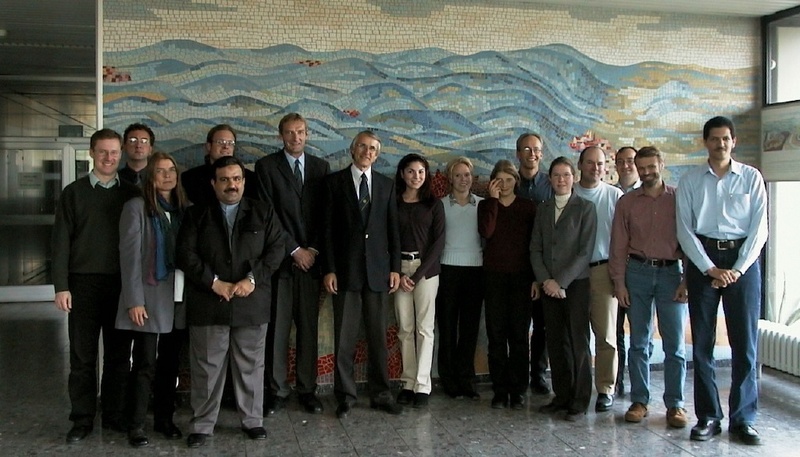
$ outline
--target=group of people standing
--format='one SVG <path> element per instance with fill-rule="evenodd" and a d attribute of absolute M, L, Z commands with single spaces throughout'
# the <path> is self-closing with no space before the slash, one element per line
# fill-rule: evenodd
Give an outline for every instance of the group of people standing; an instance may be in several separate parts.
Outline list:
<path fill-rule="evenodd" d="M 303 116 L 291 112 L 278 123 L 283 149 L 256 161 L 254 173 L 233 156 L 237 135 L 229 125 L 217 125 L 207 134 L 205 163 L 181 174 L 172 156 L 153 151 L 155 136 L 148 126 L 133 123 L 122 136 L 109 129 L 98 130 L 91 139 L 92 172 L 63 189 L 53 231 L 53 270 L 57 307 L 69 313 L 71 422 L 67 443 L 79 442 L 92 432 L 96 408 L 98 339 L 102 330 L 104 351 L 101 397 L 103 427 L 126 432 L 131 446 L 146 446 L 145 417 L 151 393 L 154 397 L 154 430 L 173 440 L 183 436 L 173 420 L 179 349 L 189 333 L 192 417 L 187 444 L 201 447 L 214 430 L 229 366 L 242 429 L 250 439 L 266 439 L 263 416 L 285 409 L 289 395 L 289 339 L 293 322 L 296 329 L 296 385 L 298 401 L 306 412 L 317 415 L 325 410 L 316 393 L 320 290 L 333 295 L 335 351 L 334 391 L 339 419 L 347 418 L 357 398 L 354 368 L 359 331 L 363 324 L 368 348 L 369 407 L 397 415 L 407 405 L 424 409 L 432 390 L 434 323 L 438 324 L 438 373 L 446 395 L 476 399 L 474 359 L 484 301 L 494 408 L 524 409 L 526 390 L 549 395 L 546 371 L 549 364 L 555 397 L 539 410 L 577 421 L 587 410 L 593 393 L 589 328 L 595 333 L 596 412 L 609 411 L 621 386 L 618 338 L 626 309 L 631 331 L 629 359 L 632 404 L 624 419 L 635 423 L 647 416 L 654 303 L 664 347 L 667 421 L 677 428 L 688 424 L 683 404 L 685 317 L 690 314 L 694 336 L 697 424 L 691 436 L 702 441 L 720 432 L 721 411 L 712 370 L 716 300 L 738 319 L 727 326 L 746 337 L 732 345 L 735 393 L 731 398 L 731 432 L 746 442 L 756 443 L 755 327 L 760 307 L 757 258 L 766 236 L 763 181 L 756 170 L 729 158 L 736 139 L 732 121 L 714 117 L 704 129 L 709 165 L 683 178 L 697 181 L 677 191 L 663 182 L 664 156 L 654 147 L 617 155 L 617 168 L 637 169 L 642 185 L 621 189 L 604 183 L 606 152 L 597 146 L 584 149 L 578 161 L 581 176 L 568 158 L 558 157 L 542 172 L 543 139 L 537 134 L 522 134 L 516 145 L 519 167 L 504 159 L 494 166 L 485 198 L 473 194 L 473 163 L 461 156 L 446 165 L 449 191 L 444 198 L 434 197 L 428 160 L 412 153 L 399 160 L 394 181 L 372 169 L 381 151 L 381 140 L 373 131 L 361 131 L 350 144 L 351 165 L 332 174 L 328 162 L 304 152 L 309 128 Z M 403 366 L 401 391 L 395 398 L 390 389 L 386 335 L 390 293 L 394 301 Z M 117 171 L 124 147 L 127 165 Z"/>

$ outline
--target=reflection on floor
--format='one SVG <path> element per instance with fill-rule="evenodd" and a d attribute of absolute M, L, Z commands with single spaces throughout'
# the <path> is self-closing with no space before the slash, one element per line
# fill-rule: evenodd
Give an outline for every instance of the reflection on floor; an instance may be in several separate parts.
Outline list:
<path fill-rule="evenodd" d="M 576 424 L 536 412 L 550 397 L 530 394 L 523 411 L 494 410 L 489 407 L 491 396 L 489 386 L 481 386 L 482 401 L 451 400 L 435 389 L 429 408 L 422 410 L 409 409 L 402 416 L 392 416 L 369 409 L 363 398 L 348 420 L 340 421 L 334 417 L 335 404 L 330 394 L 323 396 L 326 412 L 319 416 L 307 415 L 293 400 L 287 410 L 264 420 L 270 436 L 266 441 L 251 442 L 240 430 L 235 411 L 229 409 L 222 411 L 215 435 L 204 448 L 189 450 L 184 441 L 169 441 L 151 432 L 151 446 L 141 449 L 130 448 L 123 434 L 101 430 L 98 423 L 91 436 L 79 444 L 68 445 L 63 441 L 68 427 L 69 402 L 67 395 L 68 348 L 65 316 L 49 304 L 0 304 L 0 453 L 5 456 L 36 455 L 44 454 L 94 456 L 195 455 L 358 456 L 526 456 L 531 455 L 610 456 L 671 455 L 694 456 L 800 455 L 800 379 L 766 369 L 760 382 L 761 398 L 758 428 L 765 443 L 760 447 L 749 447 L 731 442 L 726 432 L 709 442 L 699 443 L 688 440 L 689 430 L 667 429 L 661 397 L 663 393 L 663 374 L 655 371 L 653 378 L 654 389 L 650 416 L 642 424 L 627 424 L 621 419 L 629 403 L 620 398 L 610 413 L 590 414 Z M 185 432 L 190 414 L 188 407 L 182 406 L 175 421 Z M 727 399 L 730 370 L 720 369 L 721 395 Z M 688 410 L 694 423 L 691 372 L 686 389 Z"/>

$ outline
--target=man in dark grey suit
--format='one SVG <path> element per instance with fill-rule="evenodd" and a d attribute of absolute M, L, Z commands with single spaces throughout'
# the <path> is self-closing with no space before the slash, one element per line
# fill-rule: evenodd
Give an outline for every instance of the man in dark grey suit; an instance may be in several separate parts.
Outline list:
<path fill-rule="evenodd" d="M 325 181 L 325 242 L 322 254 L 323 283 L 327 292 L 333 294 L 335 345 L 336 364 L 335 369 L 334 390 L 338 405 L 336 413 L 339 418 L 347 417 L 357 397 L 354 375 L 354 358 L 360 324 L 363 318 L 368 347 L 370 407 L 394 414 L 402 414 L 402 407 L 395 403 L 389 387 L 386 336 L 389 294 L 398 290 L 401 265 L 396 200 L 393 180 L 373 170 L 372 166 L 380 153 L 381 143 L 377 135 L 370 131 L 361 131 L 351 143 L 352 165 L 329 176 Z"/>
<path fill-rule="evenodd" d="M 321 181 L 330 171 L 330 165 L 324 160 L 304 152 L 308 131 L 307 121 L 298 113 L 289 113 L 279 121 L 279 131 L 284 144 L 283 149 L 258 160 L 255 167 L 261 198 L 272 203 L 283 228 L 282 235 L 285 247 L 285 256 L 278 275 L 273 276 L 273 315 L 267 337 L 267 349 L 266 378 L 270 384 L 271 394 L 267 401 L 267 410 L 271 415 L 284 408 L 291 389 L 287 379 L 289 340 L 292 321 L 296 326 L 296 388 L 301 405 L 308 413 L 322 413 L 324 407 L 315 394 L 317 385 L 318 329 L 320 291 L 320 274 L 316 260 L 321 248 Z"/>
<path fill-rule="evenodd" d="M 250 439 L 266 439 L 267 433 L 263 426 L 264 363 L 266 330 L 270 315 L 271 276 L 280 266 L 284 253 L 280 224 L 270 204 L 242 197 L 245 185 L 244 164 L 234 157 L 222 157 L 214 162 L 213 186 L 218 203 L 209 205 L 196 205 L 188 209 L 179 232 L 177 247 L 178 267 L 185 271 L 187 315 L 190 334 L 191 400 L 193 415 L 188 443 L 189 447 L 200 447 L 213 432 L 218 416 L 229 359 L 241 427 Z"/>

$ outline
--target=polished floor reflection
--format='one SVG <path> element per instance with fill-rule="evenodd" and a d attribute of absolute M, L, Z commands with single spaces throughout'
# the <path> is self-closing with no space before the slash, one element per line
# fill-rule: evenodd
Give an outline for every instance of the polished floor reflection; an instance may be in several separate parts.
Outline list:
<path fill-rule="evenodd" d="M 421 410 L 408 409 L 402 416 L 392 416 L 369 409 L 368 402 L 362 400 L 347 420 L 340 421 L 334 416 L 335 404 L 331 393 L 322 396 L 327 412 L 314 416 L 302 412 L 294 399 L 287 410 L 264 420 L 270 437 L 265 441 L 250 441 L 239 429 L 235 411 L 227 409 L 222 412 L 214 435 L 205 447 L 189 450 L 184 440 L 170 441 L 150 432 L 151 445 L 141 449 L 130 448 L 124 434 L 101 430 L 98 422 L 92 435 L 82 443 L 65 445 L 65 435 L 71 424 L 67 420 L 69 408 L 66 386 L 68 351 L 65 316 L 49 304 L 0 304 L 0 453 L 4 456 L 40 455 L 123 456 L 205 455 L 212 456 L 520 456 L 544 455 L 595 456 L 745 456 L 752 455 L 785 456 L 800 455 L 800 379 L 766 369 L 760 382 L 761 398 L 758 427 L 764 442 L 763 446 L 751 447 L 731 442 L 726 431 L 706 444 L 688 440 L 689 429 L 677 430 L 667 428 L 660 398 L 663 393 L 663 373 L 654 373 L 655 393 L 650 416 L 639 424 L 627 424 L 621 418 L 629 404 L 625 398 L 619 399 L 610 413 L 591 413 L 575 424 L 535 411 L 550 398 L 546 396 L 528 395 L 523 411 L 494 410 L 489 407 L 491 395 L 488 385 L 481 386 L 482 401 L 451 400 L 435 389 L 429 408 Z M 185 432 L 190 410 L 184 405 L 177 414 L 176 422 Z M 720 381 L 724 387 L 729 382 L 730 370 L 720 369 Z M 693 423 L 690 370 L 687 407 Z M 727 399 L 727 388 L 720 393 Z"/>

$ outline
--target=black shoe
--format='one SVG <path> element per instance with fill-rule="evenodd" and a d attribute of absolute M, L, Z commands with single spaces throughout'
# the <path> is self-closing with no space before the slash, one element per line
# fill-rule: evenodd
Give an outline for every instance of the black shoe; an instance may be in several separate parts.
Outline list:
<path fill-rule="evenodd" d="M 287 398 L 278 396 L 272 396 L 270 400 L 268 401 L 266 410 L 268 414 L 273 415 L 285 409 L 287 402 Z"/>
<path fill-rule="evenodd" d="M 242 429 L 249 439 L 254 440 L 265 440 L 267 437 L 267 432 L 264 427 L 258 426 L 260 427 L 246 428 L 242 427 Z"/>
<path fill-rule="evenodd" d="M 322 404 L 320 400 L 312 393 L 298 395 L 299 403 L 307 413 L 314 414 L 321 414 L 324 409 Z"/>
<path fill-rule="evenodd" d="M 523 395 L 519 394 L 511 394 L 510 397 L 510 405 L 511 409 L 516 410 L 522 410 L 524 407 L 524 403 L 525 403 Z"/>
<path fill-rule="evenodd" d="M 167 421 L 165 422 L 156 422 L 154 425 L 154 431 L 162 434 L 166 439 L 170 440 L 174 440 L 182 438 L 182 433 L 172 421 Z"/>
<path fill-rule="evenodd" d="M 91 425 L 85 425 L 75 424 L 68 432 L 66 436 L 66 442 L 71 444 L 76 443 L 84 439 L 92 432 L 93 428 Z"/>
<path fill-rule="evenodd" d="M 417 393 L 414 395 L 413 406 L 415 408 L 423 408 L 428 406 L 429 402 L 429 394 L 423 393 Z"/>
<path fill-rule="evenodd" d="M 550 403 L 542 406 L 537 410 L 541 413 L 550 414 L 565 410 L 569 409 L 564 405 L 553 402 Z"/>
<path fill-rule="evenodd" d="M 380 410 L 392 415 L 398 415 L 402 414 L 403 410 L 403 406 L 398 404 L 392 400 L 378 402 L 374 400 L 370 400 L 370 408 Z"/>
<path fill-rule="evenodd" d="M 719 420 L 704 419 L 699 421 L 691 430 L 690 435 L 690 439 L 696 441 L 706 441 L 712 438 L 712 437 L 721 433 L 721 426 Z"/>
<path fill-rule="evenodd" d="M 568 409 L 564 417 L 565 420 L 569 422 L 575 422 L 579 420 L 581 418 L 586 415 L 586 411 L 582 411 L 578 410 Z"/>
<path fill-rule="evenodd" d="M 131 446 L 136 447 L 143 447 L 149 445 L 149 440 L 142 428 L 136 428 L 128 431 L 128 441 Z"/>
<path fill-rule="evenodd" d="M 206 444 L 206 440 L 208 435 L 200 433 L 192 433 L 188 435 L 187 442 L 188 448 L 195 448 L 203 446 Z"/>
<path fill-rule="evenodd" d="M 342 402 L 337 406 L 336 413 L 337 418 L 342 419 L 347 418 L 351 411 L 351 406 L 350 404 L 346 402 Z"/>
<path fill-rule="evenodd" d="M 538 394 L 542 395 L 546 395 L 551 392 L 550 388 L 545 380 L 541 378 L 539 378 L 533 381 L 532 380 L 530 387 L 532 392 Z"/>
<path fill-rule="evenodd" d="M 595 412 L 604 412 L 609 411 L 612 407 L 614 403 L 614 399 L 612 395 L 604 394 L 598 394 L 595 406 Z"/>
<path fill-rule="evenodd" d="M 396 402 L 401 405 L 408 405 L 413 403 L 415 399 L 415 393 L 411 390 L 407 389 L 403 389 L 397 396 Z"/>
<path fill-rule="evenodd" d="M 758 445 L 762 443 L 758 433 L 751 425 L 745 424 L 741 424 L 729 427 L 729 434 L 735 439 L 746 445 Z"/>
<path fill-rule="evenodd" d="M 460 395 L 465 398 L 470 400 L 477 401 L 481 399 L 480 394 L 477 393 L 474 389 L 470 387 L 465 389 L 460 392 Z"/>
<path fill-rule="evenodd" d="M 491 402 L 491 408 L 496 409 L 503 409 L 507 408 L 509 404 L 508 395 L 506 394 L 495 394 Z"/>

